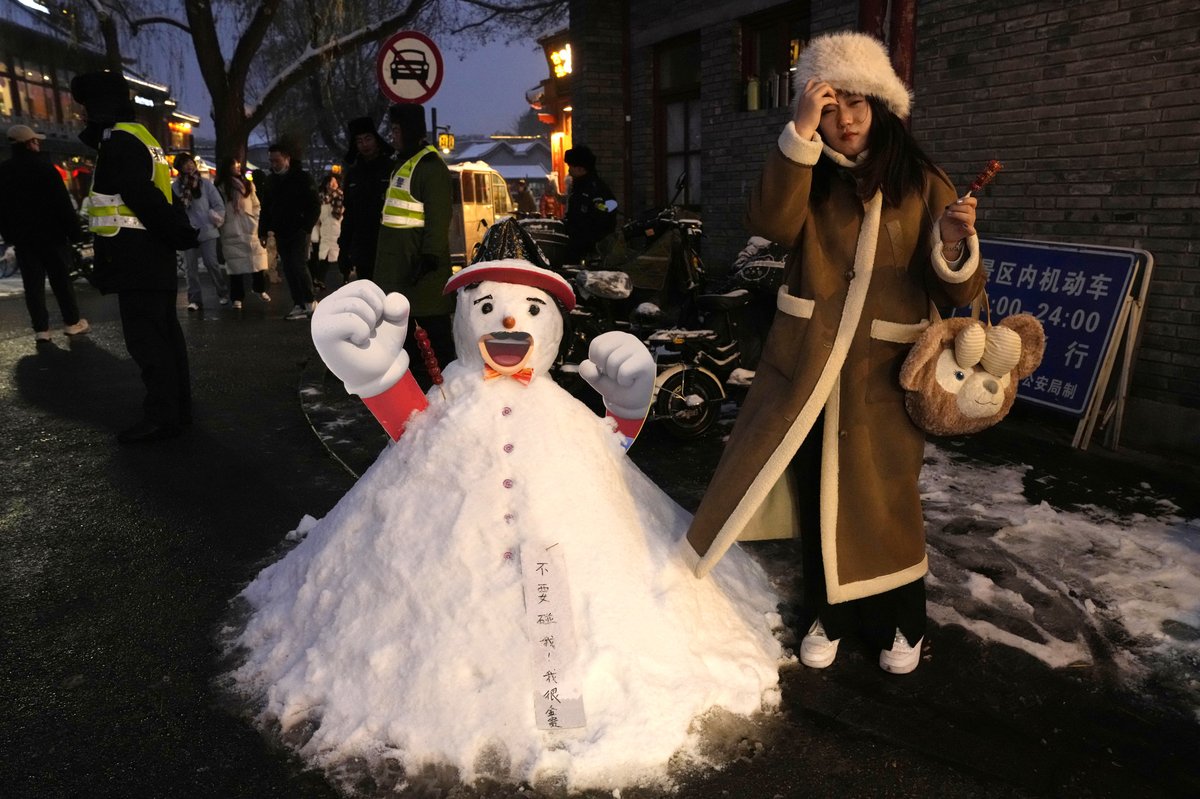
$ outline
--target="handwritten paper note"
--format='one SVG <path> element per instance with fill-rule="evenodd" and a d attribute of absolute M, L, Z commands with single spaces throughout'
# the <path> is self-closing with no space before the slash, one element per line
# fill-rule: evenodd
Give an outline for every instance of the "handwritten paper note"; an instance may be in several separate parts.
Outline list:
<path fill-rule="evenodd" d="M 577 650 L 568 579 L 562 545 L 555 544 L 546 547 L 532 546 L 525 548 L 520 552 L 527 620 L 532 650 L 531 666 L 534 689 L 534 707 L 538 729 L 583 728 L 586 724 L 582 693 L 582 677 L 577 658 Z"/>

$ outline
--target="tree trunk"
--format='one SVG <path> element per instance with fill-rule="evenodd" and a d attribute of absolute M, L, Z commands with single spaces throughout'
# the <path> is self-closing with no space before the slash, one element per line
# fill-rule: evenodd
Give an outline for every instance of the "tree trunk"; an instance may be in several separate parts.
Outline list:
<path fill-rule="evenodd" d="M 99 28 L 104 43 L 106 67 L 115 72 L 123 72 L 123 62 L 119 34 L 115 20 L 111 14 L 98 14 Z"/>
<path fill-rule="evenodd" d="M 244 100 L 240 97 L 233 97 L 234 92 L 230 91 L 224 98 L 213 97 L 213 118 L 215 137 L 215 151 L 216 165 L 219 169 L 228 158 L 240 159 L 244 164 L 248 138 L 250 131 L 244 111 Z"/>

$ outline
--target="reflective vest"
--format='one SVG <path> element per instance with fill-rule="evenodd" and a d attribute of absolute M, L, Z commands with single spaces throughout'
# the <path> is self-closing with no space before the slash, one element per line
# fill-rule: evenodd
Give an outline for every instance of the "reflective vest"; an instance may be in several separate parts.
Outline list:
<path fill-rule="evenodd" d="M 126 205 L 119 194 L 101 194 L 92 189 L 87 197 L 89 228 L 94 234 L 108 237 L 115 236 L 122 228 L 145 230 L 145 226 L 137 217 L 134 211 Z M 134 136 L 148 148 L 152 159 L 152 169 L 151 178 L 156 187 L 163 193 L 169 203 L 173 201 L 171 186 L 170 168 L 163 149 L 144 126 L 135 123 L 119 122 L 112 129 L 123 131 Z M 93 176 L 98 172 L 99 156 L 94 167 Z"/>
<path fill-rule="evenodd" d="M 386 194 L 381 219 L 382 225 L 392 228 L 423 228 L 425 222 L 424 203 L 415 199 L 410 190 L 412 175 L 419 161 L 428 154 L 437 154 L 437 149 L 432 146 L 426 146 L 404 163 L 392 174 Z"/>

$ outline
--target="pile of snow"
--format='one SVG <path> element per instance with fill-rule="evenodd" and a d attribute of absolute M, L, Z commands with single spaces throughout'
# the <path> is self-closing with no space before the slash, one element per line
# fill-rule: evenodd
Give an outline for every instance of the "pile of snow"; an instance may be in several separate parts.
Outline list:
<path fill-rule="evenodd" d="M 675 549 L 691 518 L 628 461 L 612 428 L 548 379 L 484 381 L 453 364 L 446 368 L 445 402 L 437 397 L 323 520 L 308 523 L 296 548 L 261 573 L 243 593 L 251 614 L 232 645 L 241 661 L 231 680 L 259 709 L 263 727 L 276 727 L 307 758 L 332 771 L 353 758 L 399 762 L 406 773 L 448 767 L 467 783 L 481 776 L 513 781 L 553 782 L 574 790 L 663 783 L 669 779 L 668 764 L 701 749 L 697 720 L 715 714 L 748 716 L 777 706 L 782 649 L 772 630 L 778 627 L 777 598 L 760 568 L 739 549 L 729 554 L 709 579 L 696 580 Z M 538 646 L 527 623 L 522 581 L 550 546 L 562 553 L 567 567 L 586 727 L 541 731 L 535 719 L 533 661 Z"/>

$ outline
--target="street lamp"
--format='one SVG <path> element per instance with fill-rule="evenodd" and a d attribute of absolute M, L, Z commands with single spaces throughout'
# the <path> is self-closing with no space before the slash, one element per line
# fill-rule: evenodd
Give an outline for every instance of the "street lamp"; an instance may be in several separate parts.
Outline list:
<path fill-rule="evenodd" d="M 455 147 L 455 139 L 454 135 L 450 130 L 449 126 L 437 126 L 434 131 L 438 148 L 444 154 L 449 154 Z"/>

